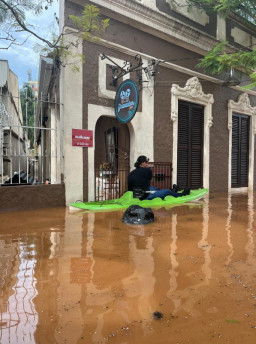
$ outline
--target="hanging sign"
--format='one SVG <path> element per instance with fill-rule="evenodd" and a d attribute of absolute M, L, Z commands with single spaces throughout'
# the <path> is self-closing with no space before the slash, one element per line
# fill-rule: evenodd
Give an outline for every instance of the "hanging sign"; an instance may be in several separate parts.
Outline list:
<path fill-rule="evenodd" d="M 122 123 L 127 123 L 131 121 L 135 114 L 137 110 L 139 102 L 139 92 L 138 88 L 136 84 L 133 80 L 129 79 L 124 81 L 123 81 L 119 87 L 116 93 L 115 102 L 115 114 L 118 120 Z"/>
<path fill-rule="evenodd" d="M 93 132 L 94 131 L 90 130 L 72 129 L 72 146 L 89 147 L 93 147 Z"/>

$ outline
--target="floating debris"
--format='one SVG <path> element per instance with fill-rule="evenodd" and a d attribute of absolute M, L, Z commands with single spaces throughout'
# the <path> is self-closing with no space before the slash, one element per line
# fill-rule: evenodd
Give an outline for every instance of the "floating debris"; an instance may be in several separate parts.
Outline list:
<path fill-rule="evenodd" d="M 155 319 L 159 319 L 163 318 L 163 314 L 161 312 L 155 311 L 153 314 L 153 318 Z"/>

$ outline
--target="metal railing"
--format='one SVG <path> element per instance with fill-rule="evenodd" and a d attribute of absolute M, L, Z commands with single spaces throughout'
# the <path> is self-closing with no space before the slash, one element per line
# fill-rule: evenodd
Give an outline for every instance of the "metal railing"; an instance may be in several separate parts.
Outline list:
<path fill-rule="evenodd" d="M 38 99 L 28 99 L 26 102 L 25 113 L 22 113 L 20 105 L 20 97 L 15 97 L 7 91 L 3 97 L 2 88 L 0 88 L 0 184 L 4 186 L 13 185 L 30 184 L 41 184 L 47 181 L 50 183 L 60 183 L 61 179 L 61 174 L 60 169 L 62 153 L 61 143 L 62 137 L 62 132 L 60 128 L 59 105 L 55 102 L 48 102 Z M 34 110 L 34 118 L 30 116 L 30 126 L 28 123 L 28 117 L 27 110 L 29 101 Z M 43 113 L 42 107 L 43 103 L 46 108 Z"/>
<path fill-rule="evenodd" d="M 127 189 L 128 186 L 127 181 L 129 171 L 128 169 L 110 170 L 96 169 L 95 172 L 96 179 L 95 180 L 95 201 L 102 201 L 115 199 L 121 197 Z"/>
<path fill-rule="evenodd" d="M 150 161 L 149 166 L 152 170 L 153 177 L 151 182 L 151 186 L 152 185 L 160 189 L 171 189 L 172 187 L 172 164 L 169 162 L 151 162 Z"/>
<path fill-rule="evenodd" d="M 127 182 L 129 171 L 128 169 L 112 170 L 95 169 L 95 201 L 104 201 L 119 198 L 128 190 L 128 182 Z M 168 162 L 150 162 L 149 166 L 152 170 L 153 178 L 150 184 L 160 189 L 172 189 L 172 164 Z"/>

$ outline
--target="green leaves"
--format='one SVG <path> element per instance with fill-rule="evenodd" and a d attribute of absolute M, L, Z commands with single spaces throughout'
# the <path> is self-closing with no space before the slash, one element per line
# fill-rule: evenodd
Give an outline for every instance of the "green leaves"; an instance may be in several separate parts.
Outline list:
<path fill-rule="evenodd" d="M 203 68 L 205 72 L 212 74 L 221 74 L 229 71 L 232 69 L 240 71 L 240 74 L 244 73 L 249 76 L 251 82 L 247 85 L 242 87 L 244 89 L 250 89 L 256 87 L 256 77 L 254 71 L 256 68 L 256 50 L 251 50 L 244 48 L 244 50 L 232 53 L 228 51 L 228 42 L 222 42 L 218 44 L 202 58 L 196 67 Z M 235 13 L 244 19 L 256 25 L 256 0 L 189 0 L 190 6 L 194 6 L 198 8 L 203 9 L 207 12 L 214 11 L 227 17 L 229 14 Z"/>
<path fill-rule="evenodd" d="M 224 71 L 230 69 L 230 64 L 228 60 L 228 56 L 225 52 L 226 47 L 228 43 L 226 42 L 222 42 L 218 44 L 213 48 L 213 49 L 206 54 L 204 58 L 200 60 L 200 63 L 195 67 L 202 68 L 207 72 L 211 73 L 212 74 L 220 74 Z"/>
<path fill-rule="evenodd" d="M 105 31 L 109 24 L 109 19 L 101 19 L 100 12 L 99 8 L 93 5 L 86 5 L 83 10 L 81 16 L 77 16 L 71 15 L 69 17 L 72 21 L 77 31 L 76 33 L 81 36 L 83 40 L 90 42 L 95 42 L 99 41 L 102 34 Z M 78 65 L 81 61 L 83 63 L 85 59 L 85 55 L 78 53 L 73 53 L 70 48 L 74 47 L 78 47 L 78 40 L 76 44 L 75 42 L 65 44 L 64 35 L 60 40 L 58 51 L 58 57 L 64 66 L 70 63 L 72 71 L 76 72 L 80 71 Z"/>
<path fill-rule="evenodd" d="M 51 40 L 52 46 L 47 45 L 43 46 L 43 47 L 37 44 L 35 48 L 39 51 L 45 56 L 51 57 L 52 59 L 56 61 L 58 65 L 60 64 L 64 66 L 70 65 L 72 71 L 77 72 L 80 70 L 79 65 L 85 61 L 85 57 L 82 53 L 81 55 L 79 47 L 81 37 L 84 41 L 95 42 L 99 41 L 102 34 L 105 31 L 109 24 L 109 19 L 101 20 L 100 12 L 99 8 L 93 5 L 86 5 L 80 16 L 69 15 L 69 17 L 72 21 L 75 27 L 76 31 L 62 33 L 59 37 L 53 34 Z M 72 39 L 68 39 L 70 34 L 72 34 Z M 77 35 L 77 39 L 75 38 Z"/>
<path fill-rule="evenodd" d="M 199 68 L 203 68 L 207 72 L 211 74 L 220 74 L 228 72 L 232 69 L 236 70 L 240 70 L 240 74 L 244 73 L 248 75 L 250 79 L 250 84 L 242 87 L 245 89 L 253 89 L 256 85 L 256 72 L 252 72 L 256 67 L 256 50 L 250 51 L 241 51 L 233 53 L 226 53 L 227 46 L 227 42 L 221 42 L 215 46 L 212 50 L 207 53 L 204 58 L 200 60 L 200 63 L 196 66 Z"/>
<path fill-rule="evenodd" d="M 91 41 L 95 38 L 99 37 L 100 33 L 104 32 L 108 26 L 109 24 L 109 19 L 107 19 L 101 20 L 100 16 L 100 12 L 99 8 L 93 5 L 86 5 L 82 13 L 82 16 L 80 17 L 72 15 L 69 16 L 75 26 L 79 31 L 83 33 L 83 39 Z"/>
<path fill-rule="evenodd" d="M 195 6 L 202 9 L 206 10 L 207 12 L 214 11 L 219 13 L 226 17 L 233 12 L 245 19 L 255 24 L 256 18 L 256 7 L 255 0 L 189 0 L 190 6 Z"/>

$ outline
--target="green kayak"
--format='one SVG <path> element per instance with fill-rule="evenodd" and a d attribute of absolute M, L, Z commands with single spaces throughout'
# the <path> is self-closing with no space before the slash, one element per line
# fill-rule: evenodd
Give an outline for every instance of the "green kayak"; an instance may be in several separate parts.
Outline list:
<path fill-rule="evenodd" d="M 191 190 L 189 195 L 176 198 L 172 196 L 166 196 L 164 200 L 160 198 L 156 198 L 152 200 L 145 200 L 141 201 L 137 198 L 133 198 L 133 193 L 130 191 L 126 192 L 121 198 L 112 200 L 105 201 L 89 202 L 84 203 L 82 202 L 76 202 L 71 204 L 69 208 L 71 210 L 90 210 L 95 211 L 116 210 L 123 209 L 127 208 L 132 205 L 138 205 L 146 208 L 161 207 L 165 207 L 169 205 L 173 205 L 180 204 L 191 201 L 200 199 L 203 196 L 208 192 L 208 189 L 202 188 L 203 189 Z"/>

